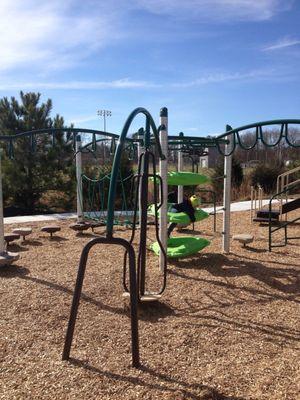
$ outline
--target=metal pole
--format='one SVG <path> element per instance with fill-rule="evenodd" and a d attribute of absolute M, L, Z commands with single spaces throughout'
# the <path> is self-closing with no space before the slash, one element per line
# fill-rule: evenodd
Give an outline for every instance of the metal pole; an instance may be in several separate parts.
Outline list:
<path fill-rule="evenodd" d="M 106 132 L 106 116 L 105 111 L 103 115 L 104 119 L 104 132 Z"/>
<path fill-rule="evenodd" d="M 250 222 L 253 223 L 253 206 L 254 192 L 254 188 L 255 187 L 251 186 L 251 193 L 250 208 Z"/>
<path fill-rule="evenodd" d="M 76 170 L 77 190 L 77 219 L 80 223 L 83 219 L 83 208 L 82 187 L 82 154 L 80 150 L 81 148 L 81 136 L 77 134 L 76 141 Z"/>
<path fill-rule="evenodd" d="M 183 154 L 181 148 L 182 145 L 180 143 L 179 147 L 178 156 L 178 172 L 182 171 L 183 169 Z M 181 203 L 183 200 L 183 186 L 178 186 L 178 203 Z M 180 131 L 179 136 L 183 138 L 184 134 L 181 132 Z"/>
<path fill-rule="evenodd" d="M 147 214 L 148 194 L 148 190 L 149 160 L 149 151 L 150 150 L 146 149 L 143 160 L 142 166 L 140 186 L 141 188 L 140 207 L 140 220 L 139 218 L 140 226 L 140 239 L 138 257 L 138 264 L 140 281 L 139 283 L 141 296 L 144 296 L 146 288 L 145 284 L 146 276 L 146 268 L 147 246 Z"/>
<path fill-rule="evenodd" d="M 2 150 L 0 150 L 0 254 L 1 254 L 5 253 L 5 249 L 4 232 L 4 226 L 3 207 L 3 198 L 2 179 L 2 171 L 1 164 Z"/>
<path fill-rule="evenodd" d="M 224 157 L 224 192 L 223 205 L 224 203 L 223 212 L 223 236 L 222 249 L 224 253 L 229 253 L 230 249 L 230 217 L 231 195 L 231 180 L 232 158 L 232 154 Z M 228 135 L 225 139 L 229 142 L 225 146 L 225 155 L 231 152 L 233 144 L 233 139 L 232 135 Z M 226 132 L 232 129 L 228 124 L 226 127 Z"/>
<path fill-rule="evenodd" d="M 167 213 L 168 205 L 167 207 L 168 193 L 167 175 L 168 169 L 167 159 L 168 149 L 168 109 L 164 107 L 160 111 L 160 125 L 165 125 L 165 130 L 160 130 L 160 141 L 161 145 L 162 153 L 166 156 L 164 160 L 160 159 L 159 165 L 160 171 L 160 175 L 162 179 L 163 191 L 163 199 L 161 199 L 162 205 L 160 209 L 159 226 L 159 236 L 163 247 L 166 253 L 167 251 Z M 165 261 L 164 254 L 160 251 L 159 259 L 159 263 L 160 271 L 164 272 L 165 265 Z"/>
<path fill-rule="evenodd" d="M 142 186 L 140 183 L 139 187 L 138 202 L 138 217 L 139 225 L 140 227 L 141 209 L 141 194 Z M 138 142 L 137 153 L 138 151 L 138 166 L 139 164 L 140 157 L 144 150 L 144 148 L 140 142 Z M 144 129 L 142 128 L 140 128 L 138 132 L 138 139 L 143 139 L 144 137 Z"/>

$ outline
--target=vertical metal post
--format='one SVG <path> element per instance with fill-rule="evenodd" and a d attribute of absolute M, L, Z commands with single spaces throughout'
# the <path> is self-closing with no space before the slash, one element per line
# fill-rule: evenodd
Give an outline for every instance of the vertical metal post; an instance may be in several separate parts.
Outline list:
<path fill-rule="evenodd" d="M 139 224 L 140 226 L 141 210 L 141 184 L 139 184 L 138 204 L 138 218 Z M 144 150 L 144 147 L 143 147 L 141 142 L 138 142 L 137 148 L 138 158 L 138 165 L 139 163 L 140 157 Z M 144 129 L 142 128 L 140 128 L 138 132 L 138 139 L 143 139 L 144 137 Z M 139 177 L 138 179 L 140 179 Z"/>
<path fill-rule="evenodd" d="M 148 190 L 149 160 L 149 152 L 146 148 L 143 159 L 142 170 L 141 182 L 140 184 L 141 188 L 140 195 L 141 193 L 140 202 L 140 238 L 138 258 L 138 266 L 140 274 L 139 275 L 140 280 L 139 284 L 141 297 L 145 294 L 146 286 L 145 288 L 146 270 L 147 241 L 147 217 L 148 195 Z"/>
<path fill-rule="evenodd" d="M 83 207 L 82 186 L 82 154 L 80 150 L 81 148 L 81 136 L 77 134 L 76 141 L 76 171 L 77 191 L 77 218 L 78 222 L 82 221 L 83 219 Z"/>
<path fill-rule="evenodd" d="M 160 209 L 159 226 L 159 234 L 160 240 L 166 253 L 167 251 L 167 214 L 168 186 L 167 182 L 168 164 L 167 160 L 168 150 L 168 109 L 164 107 L 160 111 L 160 125 L 164 125 L 165 129 L 160 131 L 160 141 L 161 145 L 162 153 L 166 156 L 164 160 L 160 159 L 159 165 L 161 180 L 162 178 L 163 198 L 164 199 L 160 199 L 162 205 Z M 165 260 L 164 255 L 160 251 L 159 260 L 159 267 L 161 272 L 164 272 L 165 264 Z"/>
<path fill-rule="evenodd" d="M 2 150 L 0 150 L 0 254 L 3 254 L 5 251 L 4 231 L 4 226 L 3 207 L 3 197 L 2 178 L 2 170 L 1 166 Z"/>
<path fill-rule="evenodd" d="M 255 187 L 251 186 L 251 193 L 250 208 L 250 222 L 253 223 L 253 206 L 254 192 L 254 188 Z"/>
<path fill-rule="evenodd" d="M 224 157 L 224 180 L 223 211 L 223 236 L 222 249 L 224 253 L 229 253 L 230 249 L 230 217 L 231 195 L 231 181 L 232 159 L 232 154 Z M 233 135 L 228 135 L 225 139 L 229 142 L 225 146 L 225 154 L 229 154 L 231 152 L 233 144 Z M 226 132 L 232 129 L 228 124 L 226 127 Z"/>
<path fill-rule="evenodd" d="M 182 145 L 182 144 L 179 145 L 178 158 L 178 172 L 183 171 L 183 154 L 181 149 Z M 183 200 L 183 186 L 178 186 L 178 203 L 181 203 Z M 179 138 L 180 137 L 183 139 L 184 134 L 181 131 L 179 134 Z"/>

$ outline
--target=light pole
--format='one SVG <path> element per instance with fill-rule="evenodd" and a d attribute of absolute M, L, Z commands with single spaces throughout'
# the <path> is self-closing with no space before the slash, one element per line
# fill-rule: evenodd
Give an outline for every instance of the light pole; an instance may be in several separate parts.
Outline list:
<path fill-rule="evenodd" d="M 112 112 L 110 110 L 106 110 L 102 109 L 97 111 L 97 115 L 101 116 L 103 117 L 104 127 L 104 132 L 106 132 L 106 117 L 108 117 L 112 115 Z"/>

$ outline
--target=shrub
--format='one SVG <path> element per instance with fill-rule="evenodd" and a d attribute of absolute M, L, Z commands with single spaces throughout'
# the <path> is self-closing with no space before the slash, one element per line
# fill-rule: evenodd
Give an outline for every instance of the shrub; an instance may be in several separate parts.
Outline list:
<path fill-rule="evenodd" d="M 251 183 L 253 186 L 260 185 L 263 189 L 265 193 L 270 193 L 274 191 L 276 187 L 277 176 L 281 173 L 283 172 L 281 167 L 275 166 L 277 167 L 273 167 L 265 165 L 260 165 L 253 169 L 253 170 L 251 174 Z"/>
<path fill-rule="evenodd" d="M 216 193 L 217 201 L 221 201 L 223 196 L 223 189 L 224 163 L 220 162 L 216 167 L 212 176 L 212 185 L 213 189 Z M 240 163 L 234 158 L 233 157 L 232 164 L 232 188 L 237 189 L 240 187 L 243 181 L 244 176 L 243 174 L 243 170 Z"/>

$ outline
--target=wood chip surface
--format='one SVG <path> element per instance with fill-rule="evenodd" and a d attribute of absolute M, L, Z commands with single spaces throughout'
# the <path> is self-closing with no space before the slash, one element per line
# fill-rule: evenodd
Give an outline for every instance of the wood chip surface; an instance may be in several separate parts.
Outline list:
<path fill-rule="evenodd" d="M 61 357 L 81 249 L 94 236 L 91 232 L 78 235 L 68 227 L 70 221 L 60 222 L 61 231 L 51 241 L 48 234 L 39 231 L 43 223 L 23 224 L 34 228 L 31 236 L 25 242 L 21 240 L 11 244 L 8 250 L 20 252 L 20 259 L 12 266 L 0 269 L 1 312 L 0 318 L 0 399 L 71 399 L 216 400 L 220 399 L 243 400 L 300 400 L 300 240 L 291 240 L 287 246 L 273 249 L 272 253 L 267 252 L 268 228 L 249 223 L 249 212 L 231 214 L 232 234 L 250 233 L 254 235 L 254 242 L 244 249 L 239 242 L 231 242 L 231 253 L 227 255 L 221 253 L 222 216 L 218 216 L 218 233 L 212 233 L 212 219 L 195 223 L 195 233 L 190 230 L 174 235 L 191 235 L 205 237 L 213 242 L 200 254 L 181 260 L 169 262 L 167 289 L 159 303 L 142 307 L 139 311 L 140 346 L 142 370 L 131 368 L 130 341 L 130 322 L 127 303 L 122 296 L 122 271 L 123 249 L 116 246 L 98 245 L 91 251 L 78 315 L 70 361 L 62 361 Z M 148 290 L 158 288 L 162 279 L 158 271 L 158 258 L 149 251 L 147 264 Z M 130 230 L 121 227 L 116 229 L 115 236 L 130 238 Z M 288 229 L 289 236 L 300 236 L 300 225 L 296 224 Z M 148 239 L 154 239 L 154 229 L 149 227 Z M 99 227 L 94 230 L 101 235 L 105 229 Z M 275 235 L 277 241 L 283 238 L 283 232 Z M 6 234 L 17 226 L 6 226 Z M 137 246 L 139 230 L 135 242 Z"/>

